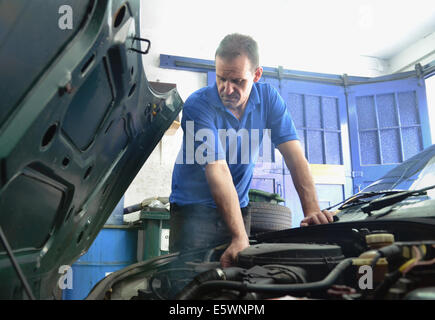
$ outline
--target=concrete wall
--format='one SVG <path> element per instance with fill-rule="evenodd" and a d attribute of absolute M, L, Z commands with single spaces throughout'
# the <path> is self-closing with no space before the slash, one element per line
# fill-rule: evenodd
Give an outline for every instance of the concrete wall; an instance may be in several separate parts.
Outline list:
<path fill-rule="evenodd" d="M 408 51 L 396 56 L 391 62 L 371 57 L 363 56 L 347 51 L 328 51 L 328 45 L 338 45 L 331 36 L 315 46 L 306 44 L 306 51 L 299 47 L 305 45 L 302 39 L 294 38 L 297 32 L 293 32 L 293 38 L 290 38 L 280 23 L 281 16 L 279 8 L 268 7 L 267 12 L 260 12 L 263 17 L 277 17 L 266 24 L 264 20 L 258 18 L 258 10 L 255 5 L 250 5 L 245 14 L 241 15 L 243 3 L 235 0 L 231 11 L 220 9 L 217 1 L 213 7 L 204 5 L 204 1 L 192 0 L 179 1 L 161 0 L 141 1 L 141 36 L 150 39 L 152 43 L 150 53 L 143 57 L 145 71 L 149 81 L 157 81 L 175 83 L 183 101 L 194 91 L 206 85 L 206 74 L 159 68 L 159 54 L 166 54 L 204 59 L 213 59 L 215 50 L 220 40 L 228 33 L 237 32 L 249 34 L 259 42 L 261 65 L 269 67 L 282 66 L 287 69 L 337 74 L 343 74 L 372 77 L 387 74 L 392 70 L 402 67 L 416 58 L 427 54 L 428 44 L 433 44 L 433 35 Z M 152 154 L 127 191 L 125 197 L 125 206 L 137 203 L 148 197 L 161 196 L 169 196 L 170 192 L 172 169 L 181 144 L 182 133 L 180 128 L 174 136 L 165 136 Z M 321 31 L 321 24 L 312 30 L 313 34 Z M 289 43 L 298 44 L 298 50 L 293 50 Z M 234 30 L 234 21 L 242 22 Z M 204 13 L 198 15 L 198 9 Z"/>

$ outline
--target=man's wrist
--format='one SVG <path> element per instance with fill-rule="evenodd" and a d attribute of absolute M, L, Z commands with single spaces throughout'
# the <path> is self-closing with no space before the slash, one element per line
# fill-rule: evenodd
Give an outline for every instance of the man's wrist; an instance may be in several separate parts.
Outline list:
<path fill-rule="evenodd" d="M 234 235 L 232 237 L 232 242 L 245 242 L 249 243 L 249 238 L 246 232 L 242 234 Z"/>
<path fill-rule="evenodd" d="M 307 217 L 319 214 L 322 211 L 319 209 L 317 210 L 312 210 L 308 211 L 303 215 L 306 217 Z"/>

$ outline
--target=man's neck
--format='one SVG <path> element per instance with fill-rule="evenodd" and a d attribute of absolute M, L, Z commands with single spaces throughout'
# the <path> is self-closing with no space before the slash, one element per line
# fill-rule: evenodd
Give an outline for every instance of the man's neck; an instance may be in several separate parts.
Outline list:
<path fill-rule="evenodd" d="M 235 117 L 239 120 L 241 119 L 243 115 L 246 108 L 247 103 L 246 101 L 243 105 L 236 107 L 227 107 Z"/>

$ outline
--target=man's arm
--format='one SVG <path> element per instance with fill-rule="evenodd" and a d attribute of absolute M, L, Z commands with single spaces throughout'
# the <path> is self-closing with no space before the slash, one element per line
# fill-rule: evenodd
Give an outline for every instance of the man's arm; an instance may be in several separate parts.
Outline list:
<path fill-rule="evenodd" d="M 283 156 L 286 164 L 291 174 L 293 182 L 298 193 L 302 206 L 305 218 L 301 221 L 301 226 L 305 226 L 311 224 L 319 224 L 328 223 L 333 221 L 333 214 L 330 212 L 325 210 L 321 211 L 318 202 L 317 194 L 314 183 L 308 163 L 305 157 L 299 141 L 297 140 L 291 140 L 278 145 L 279 150 Z"/>
<path fill-rule="evenodd" d="M 234 264 L 237 254 L 244 249 L 249 246 L 249 239 L 247 235 L 242 216 L 238 196 L 227 164 L 225 160 L 219 160 L 207 165 L 205 169 L 206 177 L 214 200 L 217 206 L 218 211 L 222 214 L 223 219 L 228 227 L 232 236 L 232 240 L 230 245 L 221 257 L 220 262 L 223 267 L 228 267 Z"/>

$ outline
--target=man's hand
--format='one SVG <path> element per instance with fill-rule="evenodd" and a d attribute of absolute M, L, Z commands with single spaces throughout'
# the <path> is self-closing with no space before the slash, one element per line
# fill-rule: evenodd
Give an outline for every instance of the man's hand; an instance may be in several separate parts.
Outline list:
<path fill-rule="evenodd" d="M 230 267 L 235 265 L 238 253 L 249 246 L 249 240 L 246 236 L 246 238 L 237 239 L 233 239 L 231 243 L 228 248 L 227 248 L 223 254 L 220 259 L 221 266 L 224 268 Z"/>
<path fill-rule="evenodd" d="M 324 210 L 320 210 L 318 203 L 317 193 L 310 169 L 302 148 L 298 140 L 291 140 L 278 145 L 279 150 L 283 156 L 286 164 L 291 174 L 294 184 L 299 196 L 305 217 L 301 222 L 301 227 L 316 224 L 324 224 L 333 222 L 334 213 Z"/>
<path fill-rule="evenodd" d="M 249 246 L 249 240 L 243 220 L 238 197 L 229 168 L 225 160 L 219 160 L 207 165 L 205 171 L 206 176 L 212 195 L 225 223 L 229 230 L 232 239 L 231 243 L 220 259 L 222 267 L 228 267 L 234 265 L 239 252 Z"/>
<path fill-rule="evenodd" d="M 333 222 L 333 217 L 335 214 L 335 212 L 331 212 L 326 210 L 322 210 L 322 211 L 311 213 L 313 214 L 308 214 L 301 222 L 300 226 L 302 227 L 315 224 L 325 224 Z"/>

